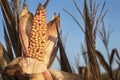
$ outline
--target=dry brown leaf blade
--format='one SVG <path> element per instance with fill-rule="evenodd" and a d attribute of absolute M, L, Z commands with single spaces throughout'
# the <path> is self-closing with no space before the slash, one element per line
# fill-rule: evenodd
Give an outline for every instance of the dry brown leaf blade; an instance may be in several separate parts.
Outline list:
<path fill-rule="evenodd" d="M 78 21 L 71 13 L 64 9 L 62 10 L 65 11 L 68 15 L 72 17 L 73 19 L 77 24 L 81 30 L 85 33 L 85 32 L 81 25 Z"/>
<path fill-rule="evenodd" d="M 3 46 L 1 42 L 0 43 L 0 54 L 2 54 L 2 56 L 0 56 L 1 57 L 0 60 L 0 70 L 3 70 L 1 71 L 0 72 L 2 76 L 1 76 L 3 80 L 15 80 L 11 77 L 6 75 L 6 73 L 5 75 L 3 71 L 6 66 L 9 61 L 10 63 L 10 60 L 8 54 Z"/>
<path fill-rule="evenodd" d="M 86 0 L 84 0 L 84 16 L 85 30 L 85 36 L 87 47 L 88 54 L 89 58 L 90 67 L 92 72 L 94 76 L 94 79 L 96 80 L 100 80 L 100 72 L 97 60 L 95 52 L 95 40 L 93 38 L 93 32 L 92 34 L 93 30 L 93 25 L 92 27 L 91 22 L 90 15 L 88 7 Z"/>
<path fill-rule="evenodd" d="M 58 41 L 57 44 L 54 48 L 50 57 L 50 61 L 48 67 L 49 69 L 51 67 L 57 54 L 58 48 Z"/>
<path fill-rule="evenodd" d="M 101 52 L 96 50 L 96 55 L 104 69 L 106 70 L 111 78 L 112 79 L 114 80 L 112 70 L 108 64 L 105 60 L 101 53 Z"/>
<path fill-rule="evenodd" d="M 84 17 L 80 9 L 75 1 L 76 0 L 73 0 L 75 6 L 77 10 L 83 19 L 84 19 Z"/>
<path fill-rule="evenodd" d="M 19 36 L 22 47 L 22 53 L 23 51 L 24 55 L 27 55 L 28 46 L 29 42 L 30 33 L 32 25 L 33 15 L 28 9 L 27 5 L 25 4 L 24 4 L 21 11 L 20 15 L 19 26 Z"/>
<path fill-rule="evenodd" d="M 116 72 L 115 75 L 115 80 L 119 80 L 119 78 L 120 72 L 119 74 L 120 70 L 120 64 L 119 67 L 118 67 Z"/>
<path fill-rule="evenodd" d="M 14 57 L 13 56 L 12 48 L 10 43 L 11 43 L 7 34 L 4 23 L 3 22 L 4 34 L 4 38 L 6 43 L 7 51 L 10 59 L 11 61 Z"/>
<path fill-rule="evenodd" d="M 53 15 L 56 16 L 46 25 L 48 26 L 47 29 L 47 37 L 48 39 L 47 40 L 46 49 L 45 62 L 48 67 L 50 67 L 52 64 L 55 58 L 56 53 L 57 55 L 57 50 L 58 44 L 57 46 L 58 41 L 58 37 L 56 27 L 58 23 L 59 25 L 60 23 L 60 15 L 57 16 Z M 58 28 L 60 31 L 60 26 Z M 54 53 L 54 51 L 55 51 L 55 52 Z M 53 55 L 53 56 L 52 57 L 52 55 Z M 56 24 L 56 23 L 57 23 L 57 24 Z"/>
<path fill-rule="evenodd" d="M 17 41 L 18 43 L 17 39 L 18 41 L 17 36 L 18 33 L 16 33 L 16 27 L 15 29 L 16 24 L 15 26 L 15 20 L 11 10 L 9 4 L 7 0 L 1 0 L 1 7 L 3 15 L 6 25 L 7 30 L 9 35 L 9 38 L 13 46 L 13 50 L 14 50 L 16 56 L 21 56 L 19 54 L 20 52 L 18 46 L 18 44 Z M 17 54 L 16 55 L 16 53 L 17 53 Z"/>
<path fill-rule="evenodd" d="M 116 51 L 116 49 L 112 49 L 111 55 L 110 58 L 110 65 L 112 65 L 114 58 Z"/>
<path fill-rule="evenodd" d="M 101 64 L 105 69 L 106 70 L 109 72 L 110 70 L 109 71 L 109 66 L 107 62 L 105 60 L 100 51 L 96 51 L 97 58 L 98 58 Z"/>
<path fill-rule="evenodd" d="M 4 12 L 4 13 L 6 16 L 9 23 L 10 24 L 12 24 L 11 20 L 12 21 L 14 22 L 15 20 L 14 21 L 14 17 L 12 13 L 11 9 L 7 0 L 0 0 L 1 2 L 1 6 Z"/>
<path fill-rule="evenodd" d="M 43 6 L 45 7 L 43 8 L 46 8 L 50 0 L 46 0 L 46 1 Z"/>
<path fill-rule="evenodd" d="M 58 42 L 60 50 L 60 58 L 61 66 L 61 70 L 65 71 L 66 72 L 71 72 L 72 74 L 72 69 L 69 62 L 65 51 L 62 43 L 58 29 L 57 27 L 58 40 Z"/>
<path fill-rule="evenodd" d="M 120 62 L 120 56 L 118 51 L 116 47 L 114 50 L 115 50 L 116 54 L 117 57 Z"/>

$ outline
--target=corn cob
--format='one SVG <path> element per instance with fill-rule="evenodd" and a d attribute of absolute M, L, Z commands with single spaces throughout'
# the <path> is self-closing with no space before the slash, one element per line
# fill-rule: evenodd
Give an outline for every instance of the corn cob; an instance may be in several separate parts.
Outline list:
<path fill-rule="evenodd" d="M 31 31 L 29 43 L 28 48 L 28 56 L 32 58 L 34 58 L 38 60 L 43 61 L 44 59 L 45 52 L 46 46 L 46 33 L 47 27 L 46 16 L 46 12 L 45 8 L 41 5 L 39 5 L 36 11 L 35 15 L 33 19 L 33 25 Z"/>

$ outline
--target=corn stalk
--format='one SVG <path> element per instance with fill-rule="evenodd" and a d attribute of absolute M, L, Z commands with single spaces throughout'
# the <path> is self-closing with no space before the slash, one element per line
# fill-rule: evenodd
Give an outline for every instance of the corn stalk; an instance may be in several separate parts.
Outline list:
<path fill-rule="evenodd" d="M 91 0 L 89 1 L 89 5 L 86 3 L 86 0 L 84 0 L 84 8 L 83 10 L 85 11 L 81 12 L 81 9 L 80 9 L 75 1 L 76 0 L 73 0 L 75 6 L 77 10 L 82 18 L 84 22 L 85 29 L 84 29 L 76 18 L 70 13 L 66 10 L 64 9 L 65 12 L 72 17 L 79 27 L 83 32 L 85 34 L 85 38 L 86 42 L 88 55 L 89 59 L 90 68 L 92 72 L 93 76 L 94 74 L 94 78 L 95 80 L 99 80 L 101 79 L 100 76 L 100 72 L 97 60 L 95 49 L 96 49 L 95 44 L 96 46 L 96 35 L 99 27 L 103 19 L 107 12 L 107 10 L 104 11 L 105 6 L 106 2 L 106 0 L 104 1 L 102 6 L 100 10 L 100 13 L 97 12 L 99 12 L 98 9 L 99 11 L 100 2 L 98 2 L 98 5 L 95 0 Z M 89 6 L 89 8 L 87 7 Z"/>
<path fill-rule="evenodd" d="M 111 53 L 109 53 L 109 44 L 108 46 L 109 43 L 110 35 L 112 31 L 110 30 L 110 26 L 107 33 L 105 26 L 104 21 L 103 19 L 102 21 L 102 28 L 99 32 L 99 36 L 101 40 L 102 40 L 106 50 L 108 57 L 108 64 L 104 57 L 100 51 L 96 51 L 97 56 L 100 62 L 103 67 L 107 72 L 108 73 L 108 77 L 112 80 L 119 80 L 118 76 L 119 74 L 118 73 L 120 69 L 119 68 L 120 65 L 119 64 L 120 61 L 119 56 L 120 58 L 117 48 L 112 49 Z M 117 58 L 116 61 L 118 64 L 118 68 L 116 72 L 114 73 L 112 69 L 113 60 L 115 60 L 114 56 L 115 58 L 115 54 Z"/>

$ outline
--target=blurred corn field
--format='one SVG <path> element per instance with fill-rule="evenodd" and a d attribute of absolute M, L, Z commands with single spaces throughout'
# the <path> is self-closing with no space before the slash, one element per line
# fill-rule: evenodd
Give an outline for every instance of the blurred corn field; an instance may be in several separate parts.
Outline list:
<path fill-rule="evenodd" d="M 106 0 L 103 0 L 103 2 L 101 5 L 100 0 L 96 1 L 97 0 L 90 0 L 88 1 L 84 0 L 84 7 L 82 12 L 81 9 L 78 5 L 75 0 L 73 0 L 73 3 L 76 9 L 79 13 L 84 23 L 84 26 L 81 26 L 80 22 L 76 19 L 72 13 L 68 11 L 64 8 L 63 11 L 69 15 L 76 23 L 79 27 L 82 32 L 83 32 L 85 39 L 85 44 L 81 44 L 81 52 L 85 61 L 86 66 L 84 67 L 77 65 L 76 67 L 79 73 L 79 74 L 76 73 L 70 64 L 69 59 L 67 57 L 61 35 L 60 16 L 60 14 L 57 15 L 56 12 L 53 16 L 53 19 L 50 20 L 52 21 L 46 22 L 46 16 L 47 12 L 45 10 L 50 0 L 46 0 L 46 1 L 43 5 L 39 4 L 37 9 L 36 10 L 36 14 L 34 15 L 30 12 L 28 6 L 27 8 L 26 0 L 0 0 L 1 12 L 2 10 L 3 16 L 3 26 L 4 34 L 4 39 L 6 44 L 4 49 L 4 47 L 1 41 L 0 44 L 0 71 L 1 75 L 0 76 L 0 80 L 105 80 L 101 73 L 100 68 L 101 65 L 104 68 L 107 73 L 107 80 L 119 80 L 120 78 L 120 56 L 118 51 L 117 48 L 112 49 L 110 53 L 109 48 L 109 43 L 110 35 L 113 31 L 109 28 L 107 32 L 106 29 L 104 18 L 108 11 L 109 10 L 105 8 L 106 2 Z M 102 40 L 108 55 L 109 62 L 106 61 L 103 55 L 100 51 L 96 50 L 96 40 L 97 34 L 98 34 L 101 40 Z M 61 70 L 60 71 L 52 70 L 50 69 L 55 59 L 56 56 L 60 63 Z M 119 67 L 114 71 L 112 67 L 113 61 L 114 59 Z M 58 48 L 59 50 L 60 57 L 57 57 L 57 56 Z M 20 9 L 22 6 L 22 10 Z M 78 62 L 75 64 L 78 64 L 79 60 Z M 30 54 L 33 53 L 35 54 Z"/>

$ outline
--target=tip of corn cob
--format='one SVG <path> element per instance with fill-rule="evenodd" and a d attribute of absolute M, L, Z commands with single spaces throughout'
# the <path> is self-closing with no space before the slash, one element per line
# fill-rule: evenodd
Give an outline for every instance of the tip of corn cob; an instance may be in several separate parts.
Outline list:
<path fill-rule="evenodd" d="M 37 11 L 44 10 L 45 9 L 43 5 L 40 3 L 39 4 L 37 8 Z"/>

